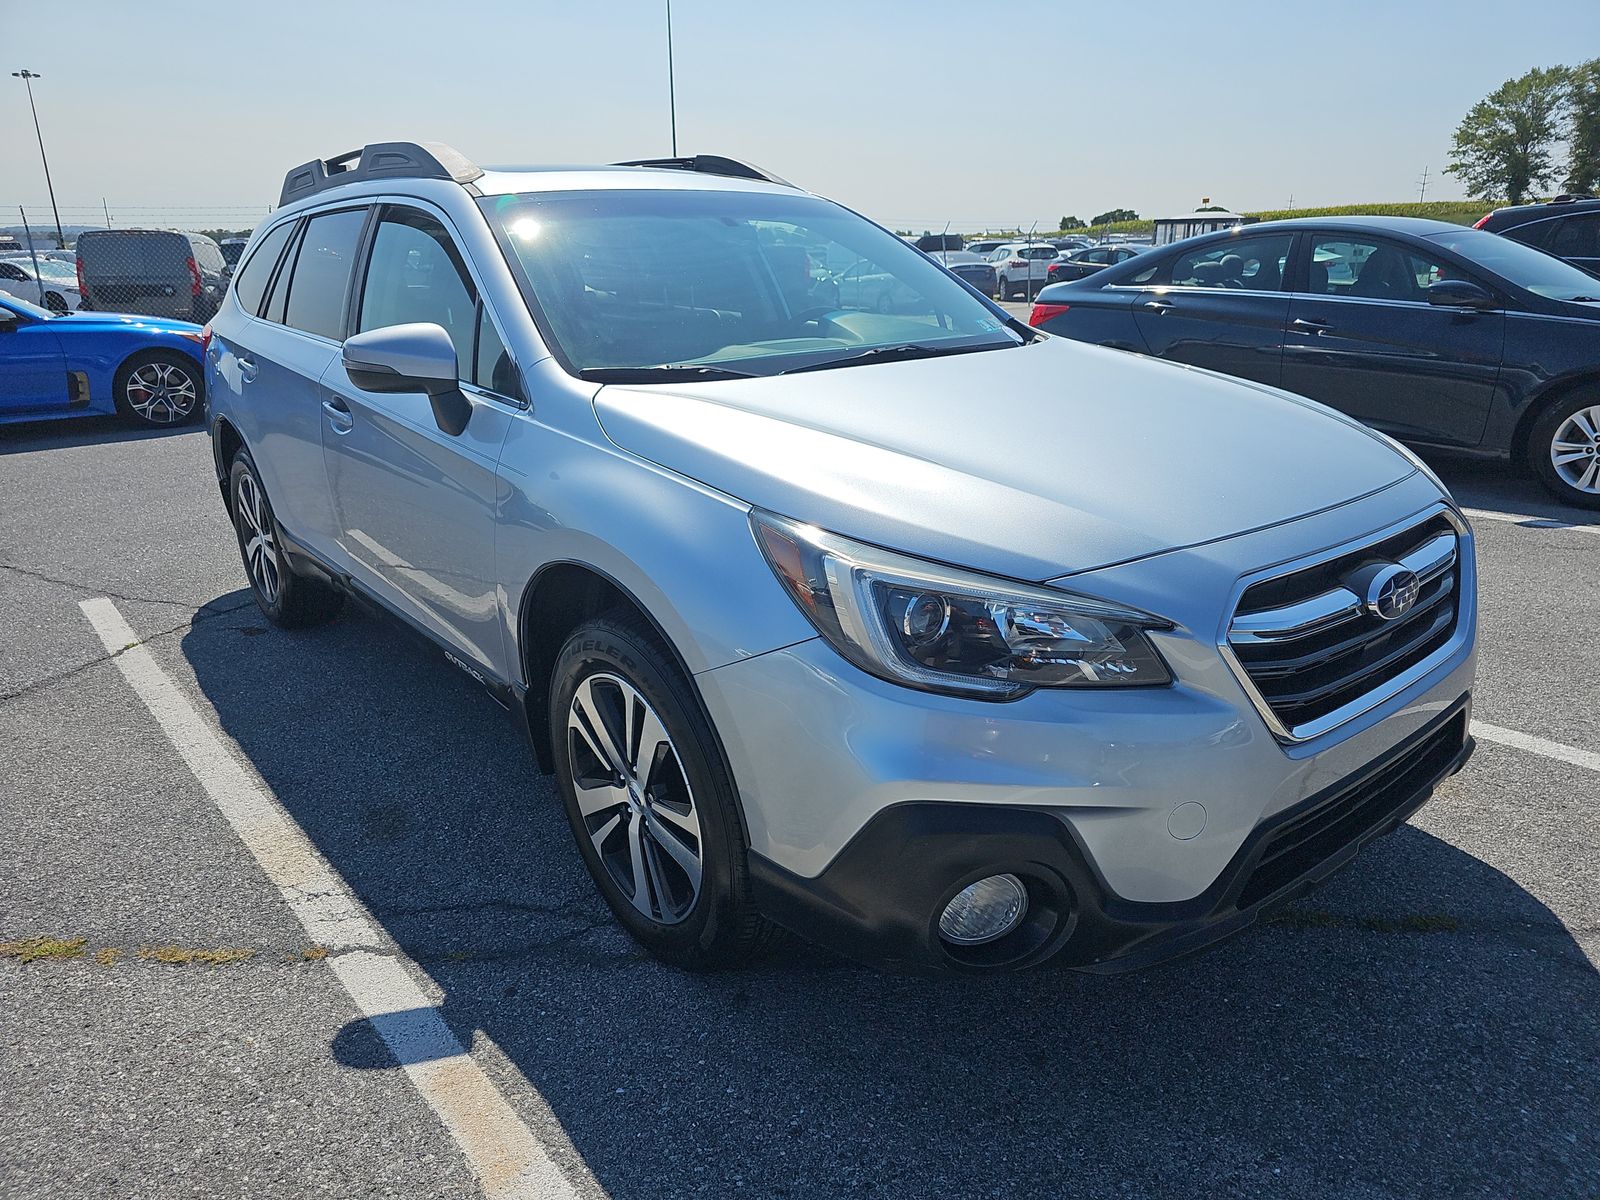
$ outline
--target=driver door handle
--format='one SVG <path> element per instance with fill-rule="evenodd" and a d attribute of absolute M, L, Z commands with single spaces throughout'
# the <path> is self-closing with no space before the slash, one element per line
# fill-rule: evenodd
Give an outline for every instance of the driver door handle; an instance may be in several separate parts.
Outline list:
<path fill-rule="evenodd" d="M 1328 322 L 1300 317 L 1294 319 L 1291 323 L 1291 327 L 1298 332 L 1310 334 L 1314 333 L 1318 334 L 1326 332 L 1331 328 Z"/>
<path fill-rule="evenodd" d="M 353 416 L 346 402 L 336 394 L 322 400 L 321 408 L 335 432 L 342 434 L 347 433 L 353 428 Z"/>

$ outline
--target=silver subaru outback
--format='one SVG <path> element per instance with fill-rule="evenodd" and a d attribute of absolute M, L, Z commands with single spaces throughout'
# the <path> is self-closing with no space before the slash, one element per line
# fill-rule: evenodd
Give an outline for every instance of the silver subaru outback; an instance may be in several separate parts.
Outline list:
<path fill-rule="evenodd" d="M 216 469 L 255 599 L 284 628 L 331 619 L 352 595 L 412 626 L 516 715 L 563 797 L 578 850 L 621 924 L 660 958 L 695 968 L 745 960 L 781 927 L 865 960 L 917 971 L 989 972 L 1052 962 L 1107 972 L 1142 966 L 1214 942 L 1314 885 L 1413 812 L 1467 757 L 1476 624 L 1473 537 L 1447 492 L 1422 464 L 1385 437 L 1291 394 L 1033 332 L 902 240 L 850 211 L 742 163 L 710 156 L 586 168 L 484 170 L 441 144 L 387 143 L 289 172 L 278 209 L 256 232 L 211 327 L 205 362 Z"/>

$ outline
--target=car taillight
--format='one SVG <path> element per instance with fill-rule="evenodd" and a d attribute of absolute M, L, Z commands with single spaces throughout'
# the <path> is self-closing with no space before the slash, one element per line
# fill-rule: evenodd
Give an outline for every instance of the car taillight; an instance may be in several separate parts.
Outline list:
<path fill-rule="evenodd" d="M 1028 322 L 1030 326 L 1041 326 L 1046 322 L 1068 311 L 1070 306 L 1065 304 L 1043 303 L 1036 302 L 1030 311 Z"/>
<path fill-rule="evenodd" d="M 1007 261 L 1006 266 L 1013 268 L 1022 268 L 1027 265 L 1025 261 L 1019 258 L 1014 258 Z"/>
<path fill-rule="evenodd" d="M 81 257 L 78 257 L 75 262 L 76 275 L 78 288 L 82 300 L 88 300 L 88 291 L 84 275 L 84 269 Z"/>
<path fill-rule="evenodd" d="M 191 256 L 187 260 L 187 265 L 191 278 L 191 288 L 193 297 L 199 297 L 202 292 L 202 278 L 195 259 Z"/>
<path fill-rule="evenodd" d="M 213 334 L 211 326 L 208 322 L 202 329 L 201 340 L 202 357 L 209 351 L 209 347 Z"/>
<path fill-rule="evenodd" d="M 1478 220 L 1473 226 L 1474 229 L 1482 229 L 1487 223 L 1492 215 L 1492 213 L 1488 213 Z"/>

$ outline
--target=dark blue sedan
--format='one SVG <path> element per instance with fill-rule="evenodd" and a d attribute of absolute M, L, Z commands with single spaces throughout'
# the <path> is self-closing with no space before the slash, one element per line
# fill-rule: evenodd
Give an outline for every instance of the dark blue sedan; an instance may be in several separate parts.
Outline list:
<path fill-rule="evenodd" d="M 1523 462 L 1560 500 L 1600 509 L 1600 280 L 1548 254 L 1494 234 L 1446 223 L 1408 218 L 1302 218 L 1247 226 L 1159 248 L 1080 280 L 1047 287 L 1039 295 L 1029 321 L 1060 336 L 1144 353 L 1283 388 L 1329 405 L 1413 445 Z"/>
<path fill-rule="evenodd" d="M 10 296 L 0 296 L 0 424 L 91 415 L 119 414 L 138 424 L 164 426 L 193 421 L 203 410 L 202 327 L 187 322 L 136 315 L 80 312 L 58 314 Z"/>

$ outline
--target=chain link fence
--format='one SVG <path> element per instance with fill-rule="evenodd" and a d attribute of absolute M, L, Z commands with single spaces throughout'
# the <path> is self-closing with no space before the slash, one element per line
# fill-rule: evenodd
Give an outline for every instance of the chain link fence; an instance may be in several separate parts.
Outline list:
<path fill-rule="evenodd" d="M 87 311 L 130 313 L 204 323 L 215 313 L 252 229 L 271 210 L 266 206 L 212 208 L 113 208 L 104 204 L 94 209 L 21 205 L 0 211 L 0 293 L 56 312 Z"/>

